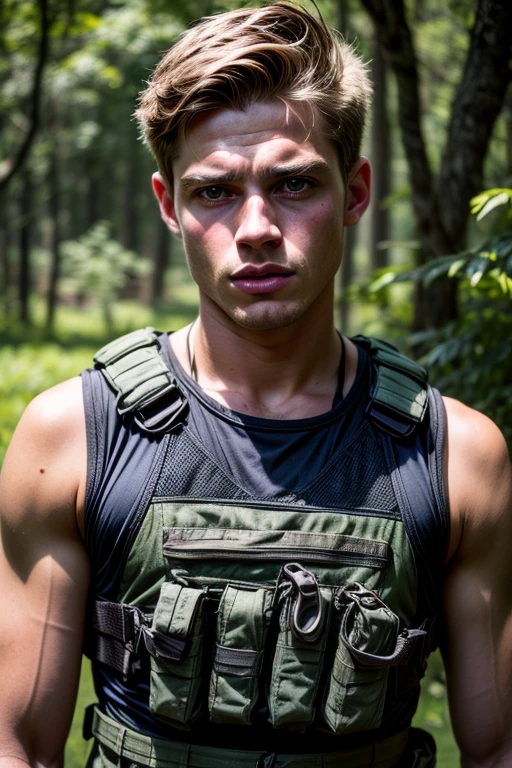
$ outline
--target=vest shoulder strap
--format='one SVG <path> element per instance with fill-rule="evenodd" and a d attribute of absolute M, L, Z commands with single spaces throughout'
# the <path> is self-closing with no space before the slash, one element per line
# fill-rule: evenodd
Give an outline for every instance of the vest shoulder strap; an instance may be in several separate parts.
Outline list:
<path fill-rule="evenodd" d="M 354 342 L 363 347 L 369 354 L 376 367 L 376 376 L 370 392 L 370 403 L 367 410 L 368 415 L 381 429 L 395 437 L 405 437 L 411 435 L 424 418 L 428 407 L 427 373 L 422 366 L 400 353 L 393 345 L 376 338 L 371 338 L 359 335 L 353 338 Z"/>
<path fill-rule="evenodd" d="M 160 333 L 150 327 L 131 332 L 111 342 L 98 351 L 94 357 L 95 366 L 103 375 L 117 396 L 117 410 L 120 415 L 132 412 L 135 423 L 144 431 L 150 433 L 160 433 L 168 431 L 182 422 L 188 408 L 188 399 L 180 388 L 162 356 L 159 338 Z M 367 350 L 376 367 L 376 377 L 371 389 L 368 416 L 379 428 L 395 437 L 405 437 L 411 434 L 424 419 L 428 405 L 427 384 L 427 373 L 420 365 L 403 355 L 393 346 L 382 340 L 359 335 L 353 341 Z"/>
<path fill-rule="evenodd" d="M 174 376 L 161 355 L 160 333 L 148 327 L 127 334 L 111 342 L 100 349 L 94 357 L 95 368 L 100 371 L 117 396 L 117 410 L 120 415 L 131 413 L 137 426 L 144 432 L 155 434 L 166 432 L 182 422 L 188 408 L 188 399 L 179 387 Z"/>

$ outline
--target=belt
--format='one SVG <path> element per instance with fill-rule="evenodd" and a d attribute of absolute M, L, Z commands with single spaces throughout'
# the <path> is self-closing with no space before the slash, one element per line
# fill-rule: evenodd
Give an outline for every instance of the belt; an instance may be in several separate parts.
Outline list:
<path fill-rule="evenodd" d="M 353 749 L 332 753 L 294 755 L 275 753 L 233 750 L 221 748 L 184 744 L 141 734 L 124 726 L 106 715 L 95 706 L 91 731 L 99 743 L 117 755 L 142 766 L 150 768 L 390 768 L 397 765 L 406 750 L 409 736 L 409 729 L 381 741 Z"/>

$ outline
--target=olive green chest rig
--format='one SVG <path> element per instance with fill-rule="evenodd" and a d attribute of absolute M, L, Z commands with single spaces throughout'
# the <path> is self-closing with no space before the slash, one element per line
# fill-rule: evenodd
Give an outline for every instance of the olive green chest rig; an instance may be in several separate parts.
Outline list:
<path fill-rule="evenodd" d="M 149 708 L 154 717 L 176 728 L 189 729 L 203 717 L 215 723 L 250 725 L 263 715 L 275 729 L 302 731 L 310 726 L 339 735 L 379 728 L 391 695 L 388 684 L 391 670 L 401 669 L 416 684 L 433 641 L 432 622 L 426 615 L 417 623 L 417 576 L 414 559 L 401 514 L 368 509 L 328 508 L 255 500 L 205 499 L 174 496 L 152 498 L 125 563 L 117 602 L 97 601 L 94 605 L 94 658 L 127 678 L 147 669 L 150 683 Z M 145 328 L 112 343 L 96 354 L 95 362 L 117 395 L 118 412 L 149 434 L 181 429 L 187 410 L 187 399 L 159 353 L 158 334 Z M 425 371 L 383 342 L 358 337 L 354 340 L 367 350 L 377 369 L 367 409 L 368 419 L 386 434 L 401 438 L 412 434 L 425 417 L 428 401 Z"/>

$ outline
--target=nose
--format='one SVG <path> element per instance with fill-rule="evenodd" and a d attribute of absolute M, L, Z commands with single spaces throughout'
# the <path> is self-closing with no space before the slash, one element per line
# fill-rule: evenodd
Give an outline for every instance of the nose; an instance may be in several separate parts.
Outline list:
<path fill-rule="evenodd" d="M 239 212 L 235 241 L 237 245 L 241 246 L 245 245 L 251 248 L 259 248 L 264 245 L 277 246 L 281 243 L 282 234 L 276 220 L 272 206 L 264 196 L 257 194 L 252 194 L 245 199 Z"/>

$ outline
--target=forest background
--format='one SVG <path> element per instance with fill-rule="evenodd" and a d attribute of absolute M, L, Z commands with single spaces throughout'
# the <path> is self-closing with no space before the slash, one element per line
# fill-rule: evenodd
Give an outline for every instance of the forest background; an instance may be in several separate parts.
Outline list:
<path fill-rule="evenodd" d="M 158 59 L 185 26 L 199 16 L 245 4 L 231 0 L 0 0 L 0 464 L 23 407 L 40 391 L 88 366 L 95 350 L 111 337 L 144 325 L 175 329 L 194 318 L 198 295 L 189 278 L 182 248 L 162 223 L 148 183 L 155 164 L 139 137 L 132 116 L 137 96 Z M 512 443 L 512 96 L 511 79 L 512 3 L 504 0 L 316 0 L 326 20 L 354 44 L 371 66 L 375 94 L 363 151 L 374 165 L 373 206 L 358 227 L 348 229 L 335 318 L 345 333 L 361 332 L 386 338 L 428 367 L 432 384 L 494 418 Z M 440 767 L 457 765 L 457 753 L 450 731 L 442 667 L 437 655 L 430 666 L 416 722 L 434 732 L 440 746 Z M 67 766 L 83 765 L 86 747 L 79 734 L 79 705 L 67 749 Z M 80 690 L 80 705 L 93 699 L 89 670 L 85 667 Z"/>

